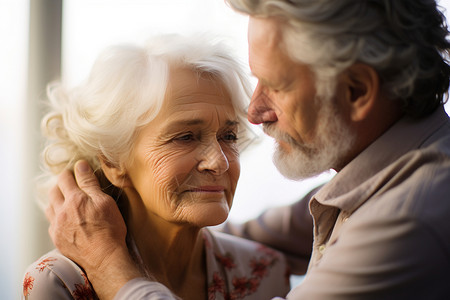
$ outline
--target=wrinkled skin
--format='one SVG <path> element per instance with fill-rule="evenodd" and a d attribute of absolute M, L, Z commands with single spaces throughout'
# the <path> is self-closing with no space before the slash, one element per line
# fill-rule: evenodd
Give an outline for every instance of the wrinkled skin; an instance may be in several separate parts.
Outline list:
<path fill-rule="evenodd" d="M 185 299 L 204 298 L 206 277 L 203 259 L 203 241 L 198 238 L 201 228 L 222 223 L 227 218 L 240 173 L 239 156 L 237 149 L 237 118 L 228 93 L 216 79 L 199 77 L 190 70 L 180 69 L 173 71 L 164 103 L 156 118 L 138 130 L 129 159 L 118 166 L 102 161 L 102 168 L 111 183 L 123 189 L 128 199 L 128 231 L 134 239 L 145 265 L 158 280 Z M 111 299 L 122 285 L 141 274 L 131 261 L 125 242 L 127 228 L 112 198 L 102 193 L 95 177 L 84 161 L 76 165 L 87 168 L 87 172 L 80 172 L 75 168 L 76 183 L 68 170 L 62 174 L 57 187 L 52 190 L 47 216 L 51 223 L 49 231 L 53 240 L 62 253 L 79 263 L 86 271 L 98 295 L 103 299 Z"/>
<path fill-rule="evenodd" d="M 134 265 L 129 256 L 125 242 L 126 228 L 121 215 L 113 199 L 101 191 L 97 180 L 86 161 L 80 161 L 75 166 L 76 182 L 72 172 L 65 171 L 59 176 L 58 183 L 50 192 L 50 203 L 46 211 L 46 216 L 50 222 L 49 233 L 56 247 L 65 255 L 75 261 L 85 269 L 91 282 L 95 282 L 95 288 L 100 298 L 105 299 L 112 299 L 120 287 L 131 279 L 141 276 L 137 268 L 129 267 Z M 111 276 L 109 283 L 102 281 L 102 275 L 106 272 Z M 112 268 L 106 271 L 107 267 Z"/>

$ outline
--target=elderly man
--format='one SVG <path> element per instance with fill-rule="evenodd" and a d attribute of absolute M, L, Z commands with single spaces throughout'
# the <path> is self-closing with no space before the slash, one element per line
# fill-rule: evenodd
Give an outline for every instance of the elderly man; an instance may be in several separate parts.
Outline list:
<path fill-rule="evenodd" d="M 306 273 L 305 280 L 288 294 L 287 299 L 445 299 L 450 293 L 450 123 L 443 109 L 443 98 L 449 86 L 450 68 L 446 61 L 450 44 L 446 39 L 448 33 L 443 15 L 438 11 L 435 1 L 425 0 L 338 0 L 227 0 L 233 8 L 249 15 L 249 64 L 258 81 L 248 113 L 250 122 L 263 125 L 265 132 L 276 140 L 278 146 L 273 159 L 281 173 L 290 178 L 297 179 L 314 175 L 331 168 L 339 172 L 328 184 L 291 206 L 269 210 L 258 219 L 238 227 L 228 226 L 230 232 L 266 243 L 287 253 L 294 273 Z M 100 297 L 109 299 L 174 299 L 171 293 L 163 286 L 148 279 L 143 279 L 129 257 L 123 238 L 123 224 L 112 201 L 101 192 L 88 166 L 82 161 L 75 172 L 78 187 L 72 177 L 63 177 L 53 192 L 48 215 L 51 222 L 50 233 L 57 247 L 84 268 Z"/>

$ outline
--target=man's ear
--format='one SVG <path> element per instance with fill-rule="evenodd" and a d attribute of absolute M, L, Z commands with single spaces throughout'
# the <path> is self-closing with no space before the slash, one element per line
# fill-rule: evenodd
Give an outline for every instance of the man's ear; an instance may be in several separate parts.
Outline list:
<path fill-rule="evenodd" d="M 373 109 L 376 104 L 379 94 L 379 85 L 380 87 L 379 77 L 377 73 L 372 67 L 365 64 L 358 63 L 351 66 L 346 72 L 344 81 L 347 85 L 347 105 L 349 105 L 350 111 L 350 119 L 355 122 L 357 122 L 365 120 Z"/>
<path fill-rule="evenodd" d="M 115 186 L 119 188 L 124 188 L 131 187 L 132 185 L 131 181 L 125 169 L 121 167 L 116 166 L 107 160 L 104 156 L 100 155 L 99 158 L 103 172 L 108 180 Z"/>

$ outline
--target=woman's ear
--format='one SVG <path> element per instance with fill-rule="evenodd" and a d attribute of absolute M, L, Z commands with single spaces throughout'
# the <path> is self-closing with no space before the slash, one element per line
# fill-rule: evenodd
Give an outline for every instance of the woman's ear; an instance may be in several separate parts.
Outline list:
<path fill-rule="evenodd" d="M 379 85 L 380 87 L 379 77 L 377 73 L 372 67 L 365 64 L 358 63 L 353 65 L 346 71 L 344 80 L 347 85 L 347 96 L 346 103 L 349 107 L 350 115 L 350 119 L 355 122 L 362 121 L 366 119 L 377 103 L 379 94 Z"/>
<path fill-rule="evenodd" d="M 125 188 L 130 187 L 132 186 L 131 181 L 125 169 L 116 166 L 110 162 L 103 156 L 101 155 L 99 158 L 103 172 L 108 180 L 115 186 L 119 188 Z"/>

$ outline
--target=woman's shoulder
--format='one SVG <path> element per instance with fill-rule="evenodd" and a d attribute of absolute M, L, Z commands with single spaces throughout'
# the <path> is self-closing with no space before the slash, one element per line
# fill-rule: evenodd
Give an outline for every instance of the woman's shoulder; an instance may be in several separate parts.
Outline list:
<path fill-rule="evenodd" d="M 276 296 L 285 296 L 289 290 L 289 279 L 290 273 L 284 255 L 277 251 L 259 243 L 212 230 L 205 230 L 204 235 L 207 260 L 208 276 L 208 285 L 209 293 L 214 292 L 216 298 L 219 291 L 224 291 L 237 299 L 261 299 L 260 296 L 269 299 Z"/>
<path fill-rule="evenodd" d="M 69 259 L 61 254 L 58 250 L 53 250 L 42 256 L 28 267 L 25 272 L 23 282 L 23 299 L 97 299 L 95 293 L 84 272 L 79 266 Z"/>

